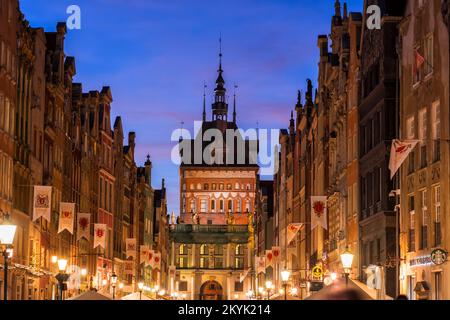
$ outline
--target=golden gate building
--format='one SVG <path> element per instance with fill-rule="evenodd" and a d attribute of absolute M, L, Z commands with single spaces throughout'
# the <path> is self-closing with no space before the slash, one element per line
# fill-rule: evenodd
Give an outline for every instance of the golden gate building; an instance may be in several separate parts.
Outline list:
<path fill-rule="evenodd" d="M 253 281 L 254 277 L 253 266 L 253 218 L 255 210 L 255 193 L 259 168 L 250 149 L 257 147 L 257 139 L 246 139 L 240 133 L 233 136 L 235 147 L 242 146 L 237 151 L 230 147 L 226 134 L 226 130 L 237 130 L 236 119 L 236 101 L 234 97 L 232 121 L 228 121 L 228 106 L 221 62 L 216 83 L 214 103 L 212 105 L 212 118 L 207 122 L 206 117 L 205 98 L 203 106 L 203 120 L 201 128 L 194 139 L 180 140 L 180 154 L 182 161 L 179 171 L 180 179 L 180 213 L 176 224 L 171 225 L 171 254 L 170 291 L 186 299 L 216 300 L 237 299 L 245 299 L 248 291 L 254 289 Z M 208 132 L 223 133 L 223 142 L 219 147 L 209 153 L 217 161 L 213 163 L 206 159 L 198 159 L 198 155 L 205 152 L 211 142 L 203 142 L 202 137 L 208 136 Z M 240 279 L 241 274 L 248 274 L 241 283 Z M 185 154 L 190 149 L 191 155 Z"/>

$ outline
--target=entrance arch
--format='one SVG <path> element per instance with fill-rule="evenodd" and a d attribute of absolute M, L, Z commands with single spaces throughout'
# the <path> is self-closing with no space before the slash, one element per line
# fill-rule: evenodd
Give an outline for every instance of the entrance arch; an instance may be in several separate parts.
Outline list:
<path fill-rule="evenodd" d="M 200 291 L 200 300 L 222 300 L 223 298 L 223 290 L 221 285 L 217 281 L 211 280 L 206 282 L 201 286 Z"/>

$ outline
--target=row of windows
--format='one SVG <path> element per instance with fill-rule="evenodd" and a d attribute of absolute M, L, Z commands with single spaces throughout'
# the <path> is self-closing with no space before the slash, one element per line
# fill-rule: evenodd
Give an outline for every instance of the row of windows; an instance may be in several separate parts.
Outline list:
<path fill-rule="evenodd" d="M 1 91 L 0 94 L 0 130 L 2 130 L 7 133 L 11 136 L 13 136 L 14 130 L 14 107 L 13 105 L 8 98 L 4 96 L 4 95 Z"/>
<path fill-rule="evenodd" d="M 217 200 L 213 199 L 209 201 L 209 209 L 208 206 L 208 199 L 200 199 L 200 213 L 212 212 L 212 213 L 216 212 L 225 213 L 225 200 L 221 199 L 222 200 Z M 227 200 L 227 212 L 236 212 L 240 213 L 245 211 L 242 210 L 242 200 L 243 199 L 239 198 L 234 201 L 234 208 L 233 205 L 233 200 Z M 197 203 L 195 199 L 191 199 L 189 205 L 189 212 L 197 212 Z M 251 211 L 251 203 L 250 199 L 245 199 L 245 207 L 244 209 L 247 213 Z M 186 212 L 186 207 L 185 198 L 183 198 L 183 211 Z"/>
<path fill-rule="evenodd" d="M 229 191 L 236 190 L 248 190 L 246 191 L 252 190 L 252 188 L 251 184 L 243 184 L 235 183 L 233 189 L 233 184 L 229 183 L 225 185 L 224 183 L 212 183 L 210 184 L 206 183 L 202 184 L 198 183 L 199 184 L 190 184 L 190 190 L 225 190 Z M 186 184 L 183 184 L 183 189 L 185 192 L 186 188 Z"/>
<path fill-rule="evenodd" d="M 428 190 L 424 189 L 419 192 L 420 198 L 420 202 L 421 216 L 419 220 L 419 226 L 417 226 L 416 205 L 416 196 L 413 194 L 408 197 L 409 224 L 408 250 L 412 252 L 416 250 L 415 236 L 417 227 L 420 229 L 420 238 L 419 249 L 421 250 L 429 247 L 428 239 L 429 237 L 429 231 L 431 220 L 431 216 L 429 208 L 430 200 L 428 196 Z M 435 231 L 434 236 L 434 246 L 437 246 L 441 244 L 441 191 L 439 184 L 438 186 L 433 187 L 433 200 L 432 204 L 434 219 L 434 225 Z"/>
<path fill-rule="evenodd" d="M 10 74 L 13 79 L 16 79 L 17 71 L 16 60 L 14 55 L 11 49 L 5 42 L 6 41 L 1 41 L 0 44 L 0 68 L 4 68 L 8 74 Z"/>
<path fill-rule="evenodd" d="M 13 190 L 12 186 L 13 182 L 12 183 L 13 175 L 13 163 L 12 159 L 5 154 L 0 153 L 0 173 L 1 171 L 0 180 L 0 197 L 12 201 Z"/>
<path fill-rule="evenodd" d="M 224 250 L 223 245 L 215 244 L 217 245 L 212 245 L 202 244 L 200 247 L 200 255 L 211 255 L 209 254 L 218 255 L 223 255 Z M 186 244 L 182 244 L 181 246 L 180 244 L 178 251 L 179 255 L 187 255 L 188 253 L 188 247 Z M 234 249 L 234 254 L 237 255 L 244 255 L 244 246 L 242 245 L 236 245 Z"/>
<path fill-rule="evenodd" d="M 99 207 L 109 212 L 113 211 L 112 207 L 112 203 L 113 185 L 110 181 L 107 180 L 102 177 L 100 177 L 100 183 L 99 190 L 100 200 Z"/>
<path fill-rule="evenodd" d="M 381 185 L 382 187 L 381 178 L 381 168 L 377 167 L 373 172 L 369 172 L 366 176 L 361 178 L 361 209 L 364 210 L 369 208 L 380 201 L 381 197 Z M 366 213 L 366 216 L 361 217 L 364 219 L 370 214 L 368 213 Z"/>
<path fill-rule="evenodd" d="M 368 120 L 365 124 L 360 127 L 360 155 L 362 156 L 368 153 L 371 149 L 379 144 L 382 140 L 382 134 L 381 127 L 382 123 L 381 118 L 381 112 L 377 112 L 373 117 L 373 118 Z"/>

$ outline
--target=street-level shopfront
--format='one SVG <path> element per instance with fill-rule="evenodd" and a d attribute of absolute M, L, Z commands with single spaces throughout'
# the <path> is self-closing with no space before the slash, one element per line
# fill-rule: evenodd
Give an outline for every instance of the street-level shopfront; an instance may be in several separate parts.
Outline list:
<path fill-rule="evenodd" d="M 410 300 L 450 300 L 450 291 L 447 289 L 450 285 L 450 264 L 447 260 L 447 250 L 440 248 L 435 249 L 424 251 L 417 253 L 408 253 L 405 261 L 402 261 L 400 273 L 401 293 L 406 294 Z"/>

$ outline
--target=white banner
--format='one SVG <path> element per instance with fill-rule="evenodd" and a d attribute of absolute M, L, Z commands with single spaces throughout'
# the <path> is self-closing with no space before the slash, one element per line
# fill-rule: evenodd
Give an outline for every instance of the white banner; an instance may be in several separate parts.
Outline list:
<path fill-rule="evenodd" d="M 281 259 L 281 248 L 279 247 L 272 247 L 273 262 L 276 263 L 280 261 Z"/>
<path fill-rule="evenodd" d="M 105 224 L 95 224 L 94 227 L 94 246 L 93 244 L 94 249 L 99 246 L 105 249 L 106 247 L 107 227 L 107 225 Z"/>
<path fill-rule="evenodd" d="M 153 261 L 153 265 L 152 268 L 155 269 L 161 270 L 161 254 L 160 252 L 156 252 L 154 255 Z"/>
<path fill-rule="evenodd" d="M 50 223 L 51 217 L 51 208 L 52 190 L 52 186 L 34 186 L 33 209 L 33 222 L 42 217 Z"/>
<path fill-rule="evenodd" d="M 136 259 L 136 254 L 137 248 L 136 239 L 134 238 L 130 238 L 126 239 L 126 258 L 133 257 L 131 258 Z"/>
<path fill-rule="evenodd" d="M 270 266 L 273 266 L 273 255 L 272 250 L 266 250 L 265 256 L 265 260 L 266 268 Z"/>
<path fill-rule="evenodd" d="M 395 174 L 401 166 L 408 156 L 413 150 L 419 141 L 417 140 L 403 140 L 403 141 L 395 139 L 392 141 L 390 158 L 389 167 L 391 174 L 391 180 Z"/>
<path fill-rule="evenodd" d="M 311 230 L 315 229 L 316 227 L 321 226 L 322 228 L 327 229 L 327 197 L 325 196 L 312 196 L 311 199 Z"/>
<path fill-rule="evenodd" d="M 288 225 L 287 230 L 287 243 L 290 244 L 294 239 L 299 231 L 302 227 L 303 224 L 301 223 L 292 223 Z"/>
<path fill-rule="evenodd" d="M 257 267 L 257 274 L 264 273 L 266 273 L 266 269 L 265 256 L 261 256 L 263 257 L 255 257 L 255 263 Z"/>
<path fill-rule="evenodd" d="M 75 203 L 67 203 L 61 202 L 60 204 L 59 225 L 58 229 L 58 233 L 61 233 L 62 231 L 67 230 L 73 235 L 74 227 L 75 207 Z"/>
<path fill-rule="evenodd" d="M 147 264 L 148 258 L 148 254 L 149 250 L 150 250 L 148 245 L 141 245 L 140 248 L 140 259 L 139 263 L 142 264 L 144 263 Z"/>
<path fill-rule="evenodd" d="M 83 238 L 84 238 L 89 241 L 90 241 L 90 222 L 91 214 L 87 213 L 78 213 L 77 216 L 77 241 Z"/>

